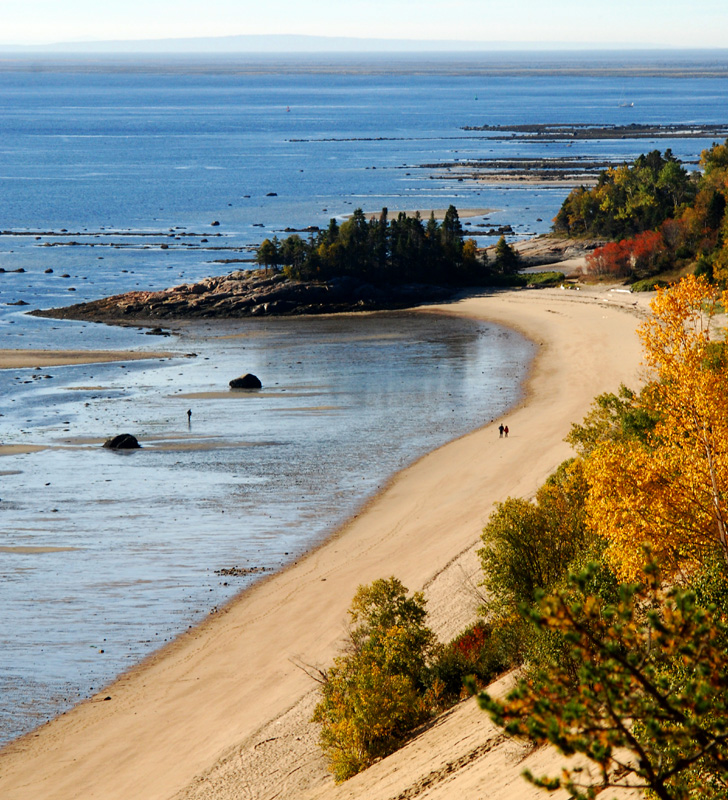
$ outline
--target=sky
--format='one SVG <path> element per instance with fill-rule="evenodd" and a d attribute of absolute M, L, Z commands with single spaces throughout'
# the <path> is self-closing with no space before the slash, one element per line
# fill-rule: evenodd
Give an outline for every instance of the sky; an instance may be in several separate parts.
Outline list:
<path fill-rule="evenodd" d="M 509 43 L 548 43 L 704 48 L 728 48 L 728 0 L 698 0 L 697 4 L 678 0 L 471 0 L 235 0 L 35 0 L 0 0 L 0 45 L 33 45 L 60 42 L 157 39 L 262 34 L 294 34 L 416 40 L 441 39 Z"/>

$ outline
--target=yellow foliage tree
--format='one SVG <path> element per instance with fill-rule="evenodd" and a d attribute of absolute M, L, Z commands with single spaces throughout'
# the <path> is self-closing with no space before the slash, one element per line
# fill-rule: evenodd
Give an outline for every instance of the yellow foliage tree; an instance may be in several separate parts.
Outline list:
<path fill-rule="evenodd" d="M 604 439 L 585 460 L 585 473 L 590 486 L 587 508 L 590 523 L 594 531 L 610 543 L 605 556 L 623 579 L 634 579 L 639 573 L 644 560 L 643 544 L 648 542 L 654 554 L 673 567 L 699 559 L 717 546 L 728 562 L 728 352 L 724 332 L 716 333 L 715 316 L 728 297 L 701 279 L 690 276 L 666 290 L 659 291 L 652 303 L 653 316 L 639 328 L 647 366 L 653 373 L 639 400 L 658 422 L 645 438 Z"/>
<path fill-rule="evenodd" d="M 334 664 L 325 674 L 321 689 L 321 698 L 314 711 L 313 721 L 321 723 L 320 742 L 337 783 L 345 780 L 364 769 L 376 760 L 394 751 L 413 728 L 431 716 L 436 692 L 429 686 L 428 663 L 435 646 L 435 636 L 425 624 L 425 597 L 417 591 L 410 597 L 402 583 L 392 576 L 358 588 L 349 611 L 352 627 L 346 652 L 334 659 Z"/>
<path fill-rule="evenodd" d="M 714 280 L 723 286 L 728 285 L 728 215 L 722 227 L 722 235 L 723 243 L 721 247 L 717 248 L 713 255 L 712 268 Z"/>

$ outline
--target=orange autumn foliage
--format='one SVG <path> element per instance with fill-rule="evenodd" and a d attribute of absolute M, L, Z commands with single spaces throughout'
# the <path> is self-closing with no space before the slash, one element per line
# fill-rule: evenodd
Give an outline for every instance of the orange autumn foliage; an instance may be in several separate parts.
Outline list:
<path fill-rule="evenodd" d="M 606 557 L 622 579 L 635 579 L 644 562 L 643 543 L 648 543 L 656 556 L 674 567 L 698 560 L 717 546 L 728 562 L 728 350 L 724 333 L 715 333 L 714 318 L 728 298 L 702 279 L 689 277 L 665 290 L 660 290 L 652 303 L 653 316 L 638 330 L 644 347 L 644 362 L 651 372 L 651 379 L 639 400 L 659 420 L 644 442 L 633 438 L 601 442 L 585 461 L 585 473 L 590 486 L 587 508 L 591 528 L 609 543 Z"/>

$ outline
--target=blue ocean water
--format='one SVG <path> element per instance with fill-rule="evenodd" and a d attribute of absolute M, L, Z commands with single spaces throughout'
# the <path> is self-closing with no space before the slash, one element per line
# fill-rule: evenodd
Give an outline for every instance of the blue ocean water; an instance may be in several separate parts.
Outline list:
<path fill-rule="evenodd" d="M 496 141 L 477 132 L 462 132 L 463 126 L 542 123 L 659 124 L 724 123 L 728 78 L 681 78 L 547 74 L 521 75 L 418 74 L 404 69 L 391 75 L 371 74 L 362 68 L 342 73 L 251 72 L 242 66 L 239 71 L 191 73 L 181 68 L 142 73 L 119 71 L 57 72 L 5 71 L 0 74 L 0 182 L 4 227 L 130 227 L 203 226 L 214 218 L 224 223 L 224 233 L 258 241 L 263 234 L 250 226 L 263 223 L 265 233 L 283 225 L 325 224 L 331 216 L 345 213 L 349 204 L 377 210 L 384 204 L 396 209 L 405 200 L 419 208 L 449 204 L 506 209 L 512 220 L 534 230 L 539 213 L 521 219 L 525 193 L 511 200 L 507 191 L 432 180 L 420 163 L 458 158 L 556 155 L 554 144 Z M 671 147 L 679 157 L 692 158 L 709 142 L 677 139 L 663 142 L 595 141 L 575 143 L 569 155 L 634 157 L 650 146 Z M 559 209 L 556 196 L 542 205 Z"/>
<path fill-rule="evenodd" d="M 233 566 L 274 570 L 311 546 L 350 514 L 395 471 L 427 451 L 496 417 L 518 400 L 532 350 L 519 336 L 500 328 L 445 318 L 390 314 L 341 319 L 248 321 L 177 326 L 171 338 L 147 337 L 142 330 L 31 318 L 24 312 L 139 288 L 156 288 L 234 269 L 220 261 L 249 258 L 251 248 L 266 236 L 342 218 L 359 205 L 367 211 L 442 208 L 478 210 L 469 223 L 511 224 L 519 237 L 545 231 L 569 188 L 550 184 L 519 185 L 466 182 L 423 165 L 476 158 L 552 157 L 631 158 L 646 150 L 667 148 L 692 162 L 711 140 L 676 137 L 666 140 L 517 141 L 462 129 L 466 126 L 536 124 L 725 124 L 727 77 L 620 74 L 573 70 L 482 74 L 471 64 L 439 62 L 427 69 L 367 59 L 351 67 L 341 62 L 293 67 L 162 63 L 133 69 L 101 63 L 34 69 L 23 63 L 0 71 L 0 268 L 0 348 L 65 347 L 163 349 L 177 354 L 172 360 L 0 372 L 0 442 L 48 446 L 40 453 L 1 457 L 0 469 L 0 741 L 16 736 L 79 699 L 223 602 L 261 573 L 231 579 L 214 571 Z M 122 429 L 139 435 L 146 447 L 127 457 L 103 451 L 98 442 Z M 231 397 L 226 381 L 248 370 L 260 375 L 266 389 L 254 396 Z"/>

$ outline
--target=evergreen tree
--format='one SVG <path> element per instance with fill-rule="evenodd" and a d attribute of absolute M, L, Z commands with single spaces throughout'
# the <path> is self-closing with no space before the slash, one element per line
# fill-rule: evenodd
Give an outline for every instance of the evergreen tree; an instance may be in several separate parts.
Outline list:
<path fill-rule="evenodd" d="M 463 242 L 462 238 L 463 232 L 458 213 L 456 208 L 451 204 L 447 210 L 440 229 L 440 236 L 445 258 L 454 264 L 458 264 L 462 258 L 462 252 Z"/>
<path fill-rule="evenodd" d="M 494 267 L 496 271 L 502 274 L 511 274 L 517 271 L 520 261 L 519 257 L 515 250 L 508 244 L 504 236 L 501 236 L 496 246 L 495 250 Z"/>
<path fill-rule="evenodd" d="M 368 220 L 361 209 L 356 209 L 351 217 L 340 226 L 332 218 L 326 230 L 312 234 L 306 243 L 295 233 L 281 243 L 265 241 L 256 255 L 258 263 L 270 265 L 280 263 L 286 266 L 286 275 L 291 278 L 326 280 L 334 276 L 349 275 L 376 283 L 433 282 L 460 285 L 481 282 L 485 260 L 479 256 L 475 240 L 462 241 L 462 229 L 457 210 L 450 206 L 440 226 L 432 213 L 425 226 L 418 212 L 411 216 L 401 211 L 394 220 L 389 218 L 387 209 L 383 208 L 379 218 Z"/>
<path fill-rule="evenodd" d="M 267 274 L 270 266 L 276 266 L 279 262 L 279 250 L 277 237 L 272 241 L 266 238 L 262 243 L 256 254 L 256 260 L 259 265 L 263 265 Z"/>

